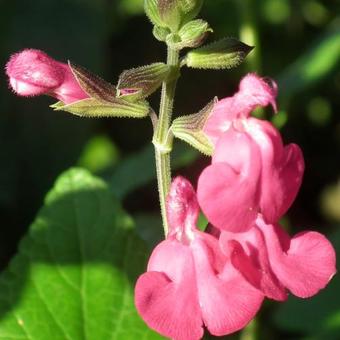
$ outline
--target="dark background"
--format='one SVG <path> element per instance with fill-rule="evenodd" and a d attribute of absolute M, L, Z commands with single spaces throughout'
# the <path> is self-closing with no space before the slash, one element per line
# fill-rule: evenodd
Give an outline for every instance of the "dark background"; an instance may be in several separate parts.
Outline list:
<path fill-rule="evenodd" d="M 340 223 L 340 121 L 339 117 L 340 99 L 340 1 L 300 0 L 206 0 L 200 16 L 209 22 L 214 31 L 209 40 L 226 36 L 238 37 L 245 42 L 256 47 L 245 64 L 235 70 L 223 71 L 199 71 L 184 69 L 178 86 L 175 113 L 194 113 L 215 96 L 222 98 L 235 92 L 240 78 L 250 70 L 272 78 L 279 82 L 279 114 L 274 117 L 270 110 L 263 113 L 281 129 L 285 143 L 297 142 L 304 151 L 306 166 L 304 181 L 298 197 L 284 222 L 292 233 L 305 229 L 319 230 L 337 242 Z M 3 269 L 15 253 L 19 240 L 28 228 L 58 174 L 71 166 L 84 166 L 110 180 L 118 165 L 134 158 L 152 139 L 152 129 L 149 120 L 93 120 L 81 119 L 63 112 L 54 112 L 47 106 L 53 103 L 52 98 L 42 97 L 30 99 L 16 97 L 9 89 L 3 71 L 0 77 L 0 265 Z M 0 5 L 0 62 L 2 69 L 11 54 L 28 47 L 41 49 L 60 61 L 72 60 L 115 84 L 122 70 L 157 61 L 164 61 L 165 47 L 152 37 L 151 25 L 143 14 L 141 0 L 1 0 Z M 277 311 L 278 304 L 268 303 L 257 323 L 262 339 L 299 339 L 312 332 L 315 338 L 340 339 L 340 321 L 328 328 L 314 319 L 315 315 L 336 317 L 340 311 L 340 287 L 338 281 L 311 306 L 303 302 L 289 302 Z M 148 217 L 157 221 L 157 192 L 154 180 L 150 179 L 124 197 L 124 207 L 142 222 Z M 199 173 L 208 162 L 208 158 L 189 155 L 190 165 L 175 170 L 195 182 Z M 294 315 L 304 315 L 314 307 L 315 312 L 305 321 L 294 323 Z M 151 98 L 151 102 L 156 110 L 159 97 L 159 93 Z M 142 170 L 137 166 L 131 173 L 138 173 Z M 328 298 L 333 304 L 330 312 Z"/>

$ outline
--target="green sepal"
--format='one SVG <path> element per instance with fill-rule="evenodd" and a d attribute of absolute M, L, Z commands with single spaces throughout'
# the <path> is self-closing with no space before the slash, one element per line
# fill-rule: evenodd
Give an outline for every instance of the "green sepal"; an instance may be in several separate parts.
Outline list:
<path fill-rule="evenodd" d="M 174 33 L 178 32 L 178 31 L 183 25 L 197 16 L 203 4 L 203 0 L 144 0 L 144 8 L 147 15 L 153 24 L 156 26 L 164 28 L 168 28 Z M 158 36 L 155 37 L 158 39 Z"/>
<path fill-rule="evenodd" d="M 182 27 L 176 35 L 175 33 L 176 39 L 172 35 L 168 35 L 166 40 L 169 47 L 173 49 L 180 50 L 187 47 L 197 47 L 201 45 L 205 40 L 209 32 L 213 32 L 209 25 L 206 21 L 199 19 L 188 22 Z"/>
<path fill-rule="evenodd" d="M 233 38 L 224 38 L 224 39 L 217 41 L 189 52 L 182 63 L 192 68 L 205 69 L 228 69 L 236 67 L 242 63 L 247 55 L 253 48 Z"/>
<path fill-rule="evenodd" d="M 147 16 L 154 25 L 160 27 L 167 27 L 167 26 L 162 20 L 160 16 L 160 14 L 158 6 L 158 0 L 144 0 L 144 9 Z"/>
<path fill-rule="evenodd" d="M 108 102 L 114 101 L 116 96 L 116 90 L 115 86 L 109 83 L 82 67 L 69 62 L 69 66 L 72 72 L 79 84 L 82 89 L 88 94 L 90 98 L 94 98 L 100 101 L 104 100 Z"/>
<path fill-rule="evenodd" d="M 183 13 L 185 13 L 185 15 L 183 19 L 184 24 L 185 23 L 195 18 L 199 13 L 201 9 L 203 4 L 203 0 L 178 0 L 179 5 Z"/>
<path fill-rule="evenodd" d="M 179 3 L 179 0 L 158 0 L 158 4 L 160 16 L 162 20 L 169 29 L 173 32 L 177 32 L 181 26 L 184 20 L 185 15 L 186 14 L 182 12 L 182 9 Z"/>
<path fill-rule="evenodd" d="M 119 98 L 123 98 L 127 100 L 134 100 L 147 97 L 157 90 L 161 86 L 162 82 L 166 80 L 169 75 L 171 70 L 170 66 L 163 63 L 154 63 L 149 65 L 148 65 L 124 71 L 120 76 L 117 87 L 119 94 Z M 131 90 L 131 93 L 125 94 L 121 92 L 125 89 Z"/>
<path fill-rule="evenodd" d="M 214 147 L 212 143 L 208 138 L 203 131 L 204 126 L 217 100 L 215 97 L 211 102 L 206 105 L 200 112 L 193 114 L 179 117 L 174 120 L 171 127 L 171 130 L 174 136 L 186 142 L 204 154 L 210 156 L 212 155 Z"/>
<path fill-rule="evenodd" d="M 157 26 L 154 26 L 153 30 L 153 34 L 155 38 L 159 41 L 161 41 L 165 42 L 167 37 L 171 32 L 168 28 L 161 27 Z"/>
<path fill-rule="evenodd" d="M 108 117 L 118 117 L 125 118 L 123 117 L 134 118 L 142 118 L 147 116 L 149 112 L 149 105 L 147 101 L 141 100 L 134 103 L 118 98 L 111 100 L 110 102 L 100 101 L 94 98 L 88 98 L 69 104 L 65 104 L 61 102 L 58 102 L 50 106 L 56 111 L 66 111 L 78 116 L 85 117 L 93 117 L 97 118 Z"/>

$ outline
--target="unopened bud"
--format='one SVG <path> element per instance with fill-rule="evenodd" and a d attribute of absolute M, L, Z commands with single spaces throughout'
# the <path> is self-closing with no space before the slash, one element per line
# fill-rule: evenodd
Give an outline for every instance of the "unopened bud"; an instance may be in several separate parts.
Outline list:
<path fill-rule="evenodd" d="M 235 39 L 231 38 L 227 38 L 220 40 L 199 48 L 188 53 L 185 59 L 185 64 L 189 67 L 193 68 L 208 69 L 229 69 L 237 66 L 241 64 L 247 55 L 253 48 Z"/>
<path fill-rule="evenodd" d="M 183 25 L 197 16 L 203 4 L 203 0 L 145 0 L 144 3 L 145 12 L 153 24 L 156 26 L 170 29 L 173 33 L 178 31 Z"/>
<path fill-rule="evenodd" d="M 182 27 L 176 35 L 178 37 L 177 41 L 172 39 L 171 35 L 168 36 L 167 43 L 171 48 L 179 50 L 188 47 L 197 47 L 201 45 L 205 40 L 209 32 L 212 32 L 212 29 L 210 28 L 208 23 L 201 19 L 197 19 L 189 22 Z"/>
<path fill-rule="evenodd" d="M 43 52 L 39 50 L 31 49 L 26 49 L 21 52 L 14 54 L 10 59 L 6 66 L 6 73 L 9 78 L 9 83 L 16 94 L 23 96 L 33 96 L 45 94 L 52 96 L 67 104 L 89 97 L 82 89 L 73 74 L 70 68 L 67 64 L 61 63 L 53 59 Z"/>

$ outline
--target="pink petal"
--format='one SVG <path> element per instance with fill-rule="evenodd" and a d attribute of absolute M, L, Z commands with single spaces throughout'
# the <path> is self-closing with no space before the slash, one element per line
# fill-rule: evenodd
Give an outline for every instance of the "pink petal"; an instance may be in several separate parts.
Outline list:
<path fill-rule="evenodd" d="M 211 224 L 220 229 L 236 232 L 245 231 L 251 227 L 257 216 L 259 199 L 258 196 L 258 191 L 260 171 L 260 157 L 257 146 L 246 133 L 240 132 L 231 127 L 220 139 L 216 147 L 211 166 L 208 166 L 202 173 L 199 178 L 197 190 L 197 194 L 198 200 L 203 211 Z"/>
<path fill-rule="evenodd" d="M 66 104 L 68 104 L 84 99 L 89 98 L 88 94 L 83 91 L 75 77 L 70 69 L 69 65 L 61 63 L 57 63 L 62 67 L 64 71 L 64 80 L 62 84 L 58 88 L 53 91 L 53 95 L 58 99 Z"/>
<path fill-rule="evenodd" d="M 148 272 L 140 276 L 136 284 L 135 291 L 135 303 L 139 313 L 148 326 L 163 335 L 176 340 L 192 340 L 201 339 L 203 335 L 203 323 L 200 309 L 198 301 L 195 271 L 192 254 L 189 247 L 181 245 L 178 241 L 164 241 L 156 247 L 149 262 Z"/>
<path fill-rule="evenodd" d="M 321 289 L 325 287 L 336 272 L 335 263 L 336 261 L 335 252 L 330 242 L 320 233 L 310 231 L 297 234 L 291 240 L 289 248 L 284 252 L 280 238 L 284 231 L 277 225 L 267 225 L 259 218 L 257 223 L 264 235 L 268 251 L 270 264 L 275 274 L 280 281 L 285 286 L 295 295 L 299 297 L 306 298 L 315 295 Z"/>
<path fill-rule="evenodd" d="M 23 94 L 20 91 L 22 87 L 12 88 L 20 95 L 31 95 L 42 94 L 59 86 L 64 81 L 64 74 L 63 69 L 59 66 L 57 62 L 42 51 L 33 49 L 27 49 L 11 56 L 9 61 L 6 66 L 6 72 L 12 85 L 15 79 L 20 84 L 26 83 L 26 87 Z M 31 84 L 33 93 L 27 92 Z M 36 88 L 41 88 L 39 93 Z"/>
<path fill-rule="evenodd" d="M 243 78 L 240 83 L 239 90 L 235 95 L 221 100 L 216 103 L 211 114 L 206 123 L 203 130 L 215 146 L 222 133 L 228 130 L 232 121 L 238 118 L 247 118 L 254 109 L 258 106 L 266 107 L 270 103 L 276 112 L 276 107 L 275 98 L 277 94 L 277 87 L 274 81 L 267 82 L 255 74 L 249 74 Z"/>
<path fill-rule="evenodd" d="M 301 184 L 304 170 L 304 162 L 301 150 L 296 144 L 290 144 L 284 147 L 279 132 L 268 122 L 260 120 L 251 117 L 248 121 L 248 127 L 247 131 L 258 145 L 261 151 L 262 167 L 260 205 L 260 210 L 267 222 L 272 223 L 276 223 L 287 211 L 293 202 L 297 194 Z"/>
<path fill-rule="evenodd" d="M 246 75 L 240 82 L 239 92 L 242 97 L 242 101 L 240 98 L 240 102 L 243 102 L 245 106 L 244 110 L 249 113 L 254 110 L 256 106 L 260 106 L 264 107 L 271 104 L 276 112 L 276 104 L 275 99 L 277 95 L 277 86 L 275 82 L 271 79 L 267 79 L 261 78 L 254 73 Z"/>
<path fill-rule="evenodd" d="M 223 132 L 227 131 L 229 128 L 233 119 L 237 116 L 238 112 L 235 108 L 234 104 L 235 98 L 234 97 L 230 97 L 222 99 L 215 104 L 212 112 L 206 122 L 203 128 L 203 132 L 205 133 L 213 144 L 216 145 L 218 140 Z"/>
<path fill-rule="evenodd" d="M 240 233 L 222 232 L 219 240 L 222 251 L 226 254 L 230 256 L 233 266 L 255 287 L 260 290 L 269 298 L 280 301 L 286 300 L 287 296 L 285 288 L 278 280 L 272 270 L 268 258 L 268 254 L 262 232 L 256 227 L 252 227 L 248 232 Z"/>
<path fill-rule="evenodd" d="M 6 66 L 6 72 L 9 78 L 10 87 L 19 95 L 26 96 L 32 96 L 44 94 L 55 97 L 67 104 L 89 97 L 81 88 L 68 65 L 59 62 L 55 60 L 42 51 L 33 49 L 26 49 L 12 56 Z"/>
<path fill-rule="evenodd" d="M 195 192 L 190 182 L 183 177 L 179 176 L 173 180 L 167 197 L 166 204 L 167 215 L 169 224 L 169 235 L 176 235 L 177 239 L 185 238 L 185 234 L 192 233 L 192 230 L 196 229 L 196 224 L 199 213 L 199 208 Z"/>
<path fill-rule="evenodd" d="M 213 264 L 216 260 L 211 257 L 218 252 L 218 243 L 216 239 L 214 246 L 199 238 L 195 238 L 191 245 L 191 247 L 195 261 L 195 265 L 197 276 L 197 284 L 201 309 L 204 322 L 210 333 L 218 336 L 230 334 L 239 330 L 247 325 L 255 315 L 260 307 L 263 300 L 263 294 L 252 286 L 231 266 L 228 260 L 223 270 L 219 275 Z"/>

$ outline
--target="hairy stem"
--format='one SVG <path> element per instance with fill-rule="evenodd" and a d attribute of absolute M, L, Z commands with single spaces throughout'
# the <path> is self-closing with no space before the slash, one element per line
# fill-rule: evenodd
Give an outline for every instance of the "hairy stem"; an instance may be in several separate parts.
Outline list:
<path fill-rule="evenodd" d="M 166 198 L 171 182 L 170 152 L 171 150 L 167 144 L 167 137 L 171 121 L 177 77 L 177 76 L 169 78 L 171 79 L 164 82 L 162 86 L 162 90 L 160 108 L 158 124 L 155 131 L 153 142 L 155 149 L 156 168 L 159 196 L 164 232 L 166 236 L 168 232 L 168 225 L 166 213 Z M 179 55 L 178 51 L 168 48 L 167 64 L 173 66 L 175 72 L 177 72 L 179 61 Z"/>

